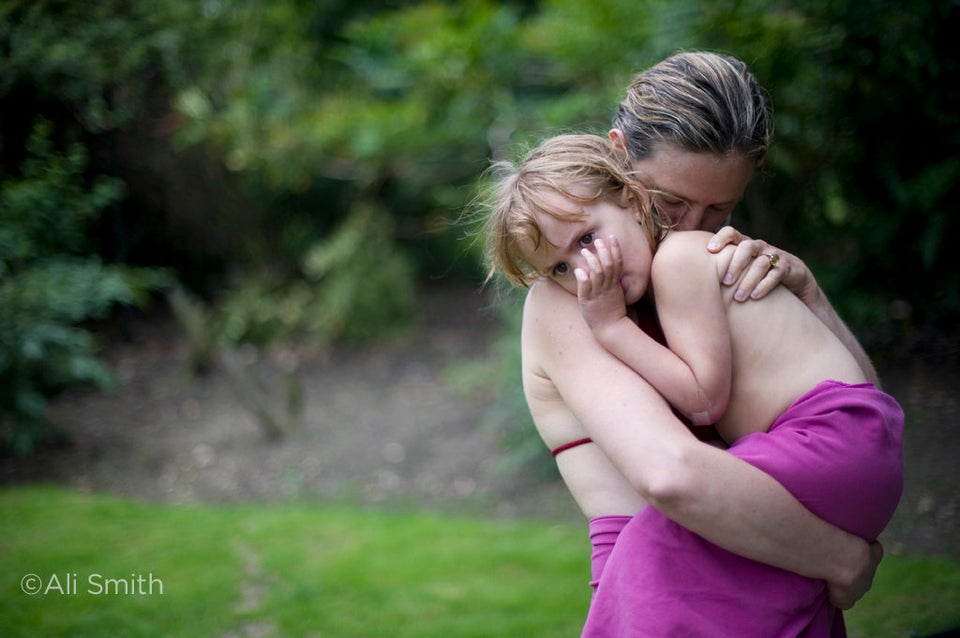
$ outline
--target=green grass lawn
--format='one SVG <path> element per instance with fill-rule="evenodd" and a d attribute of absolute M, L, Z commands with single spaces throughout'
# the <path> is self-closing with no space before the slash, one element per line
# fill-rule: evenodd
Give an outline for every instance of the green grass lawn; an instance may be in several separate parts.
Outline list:
<path fill-rule="evenodd" d="M 414 513 L 384 513 L 307 504 L 181 507 L 138 502 L 59 489 L 38 487 L 0 489 L 0 636 L 319 636 L 328 637 L 577 636 L 589 602 L 589 548 L 584 526 L 538 522 L 497 522 Z M 847 616 L 851 636 L 909 636 L 960 624 L 960 565 L 945 560 L 892 558 L 885 559 L 870 595 Z M 41 588 L 30 596 L 23 589 Z"/>

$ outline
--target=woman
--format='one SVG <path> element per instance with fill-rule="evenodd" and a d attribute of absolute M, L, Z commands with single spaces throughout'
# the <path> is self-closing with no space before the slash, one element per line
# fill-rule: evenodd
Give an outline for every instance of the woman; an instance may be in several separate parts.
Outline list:
<path fill-rule="evenodd" d="M 728 453 L 697 441 L 663 399 L 647 384 L 597 343 L 580 316 L 578 300 L 548 279 L 532 285 L 525 303 L 522 341 L 525 393 L 534 420 L 556 438 L 545 441 L 552 449 L 576 441 L 591 441 L 558 454 L 557 463 L 569 486 L 588 517 L 619 513 L 622 520 L 592 529 L 599 566 L 608 547 L 597 541 L 602 536 L 615 539 L 623 524 L 648 502 L 664 515 L 721 548 L 762 563 L 826 581 L 833 605 L 847 609 L 868 589 L 883 550 L 816 518 L 771 477 Z M 710 72 L 692 70 L 683 60 L 671 59 L 641 75 L 637 82 L 654 82 L 667 100 L 649 116 L 628 97 L 622 105 L 610 138 L 628 153 L 643 176 L 667 196 L 658 202 L 659 208 L 682 228 L 714 229 L 728 217 L 767 150 L 769 121 L 760 89 L 741 63 L 709 54 L 697 54 Z M 749 298 L 758 298 L 782 280 L 794 291 L 796 286 L 818 290 L 809 271 L 795 258 L 728 229 L 716 234 L 714 249 L 740 242 L 729 268 L 732 282 L 739 282 Z M 824 614 L 812 620 L 829 635 L 834 618 L 823 605 Z M 803 297 L 809 306 L 821 293 Z M 639 317 L 650 317 L 649 309 L 639 308 Z M 697 134 L 712 142 L 699 144 Z M 754 258 L 762 251 L 773 257 Z"/>
<path fill-rule="evenodd" d="M 502 184 L 491 216 L 496 263 L 518 285 L 554 283 L 579 299 L 584 318 L 599 343 L 633 369 L 696 424 L 715 423 L 734 454 L 775 477 L 818 514 L 856 534 L 875 539 L 891 517 L 903 486 L 900 439 L 904 414 L 894 400 L 870 385 L 846 347 L 786 289 L 774 290 L 766 301 L 745 307 L 731 302 L 718 277 L 734 252 L 733 246 L 715 256 L 703 249 L 710 235 L 697 231 L 671 233 L 650 213 L 646 191 L 634 182 L 627 160 L 604 138 L 591 135 L 562 135 L 542 143 Z M 590 633 L 638 631 L 643 635 L 710 635 L 711 630 L 731 635 L 798 635 L 803 628 L 831 626 L 822 583 L 732 556 L 648 509 L 640 514 L 614 552 L 614 575 L 603 577 L 587 628 Z M 584 511 L 592 511 L 591 528 L 608 527 L 618 511 L 606 511 L 595 490 L 579 489 L 603 476 L 601 464 L 562 464 L 564 477 Z M 631 321 L 623 302 L 631 305 L 652 292 L 671 350 L 656 343 Z M 538 381 L 527 375 L 525 385 L 539 431 L 545 440 L 584 439 L 573 423 L 536 412 L 540 402 L 529 391 Z M 694 574 L 664 559 L 680 554 Z M 539 336 L 524 332 L 525 344 Z M 697 320 L 706 316 L 712 323 L 703 326 Z M 750 608 L 761 597 L 765 604 Z"/>
<path fill-rule="evenodd" d="M 880 386 L 875 369 L 859 342 L 837 314 L 805 264 L 795 256 L 743 235 L 731 227 L 724 227 L 753 174 L 764 162 L 772 131 L 772 123 L 763 90 L 743 62 L 735 58 L 707 52 L 683 52 L 670 57 L 635 77 L 618 108 L 609 133 L 611 141 L 628 155 L 637 174 L 647 186 L 661 193 L 657 202 L 660 212 L 672 221 L 676 230 L 700 229 L 717 233 L 710 247 L 716 253 L 729 243 L 739 244 L 723 282 L 727 285 L 737 284 L 736 300 L 760 299 L 781 283 L 799 297 L 850 350 L 871 382 Z"/>

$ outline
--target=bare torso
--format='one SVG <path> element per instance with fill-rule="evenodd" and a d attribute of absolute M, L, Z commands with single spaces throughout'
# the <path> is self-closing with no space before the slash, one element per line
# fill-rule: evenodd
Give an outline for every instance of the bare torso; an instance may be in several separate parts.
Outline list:
<path fill-rule="evenodd" d="M 711 257 L 717 270 L 718 292 L 725 306 L 732 349 L 733 369 L 730 400 L 726 411 L 717 424 L 718 431 L 729 444 L 750 432 L 765 431 L 780 414 L 799 397 L 820 382 L 829 379 L 859 384 L 866 379 L 856 362 L 843 345 L 794 295 L 780 287 L 762 300 L 743 303 L 732 301 L 734 287 L 721 287 L 719 282 L 732 255 L 730 248 Z M 522 340 L 524 389 L 529 408 L 541 437 L 550 449 L 587 436 L 586 431 L 566 403 L 541 363 L 548 351 L 555 360 L 555 339 L 539 329 L 542 316 L 560 314 L 570 322 L 571 329 L 583 332 L 584 340 L 593 337 L 580 317 L 578 300 L 553 282 L 543 279 L 532 286 L 525 303 Z M 587 444 L 568 450 L 557 456 L 558 467 L 569 490 L 587 517 L 616 514 L 633 515 L 644 503 L 623 476 L 595 444 Z M 678 233 L 691 236 L 667 249 L 689 250 L 702 233 Z M 568 365 L 578 365 L 572 357 Z M 706 239 L 700 249 L 706 251 Z"/>
<path fill-rule="evenodd" d="M 544 370 L 543 360 L 549 356 L 547 350 L 555 350 L 557 338 L 541 329 L 542 317 L 563 315 L 569 320 L 573 329 L 582 332 L 582 338 L 592 338 L 588 329 L 581 319 L 577 299 L 552 281 L 545 279 L 534 284 L 529 292 L 524 306 L 522 336 L 523 369 L 522 374 L 525 396 L 535 424 L 547 447 L 551 449 L 588 436 L 587 432 L 559 392 L 557 386 Z M 557 466 L 572 496 L 587 518 L 605 515 L 633 515 L 643 506 L 644 501 L 595 443 L 570 448 L 556 457 Z M 572 359 L 569 365 L 577 365 Z"/>
<path fill-rule="evenodd" d="M 777 417 L 805 393 L 824 380 L 834 380 L 852 384 L 866 382 L 866 377 L 854 358 L 838 338 L 794 295 L 781 286 L 759 301 L 737 302 L 732 299 L 735 286 L 719 287 L 727 315 L 733 357 L 731 394 L 727 409 L 717 424 L 717 430 L 728 444 L 748 433 L 767 430 Z M 734 251 L 732 245 L 716 255 L 718 280 L 723 276 Z"/>

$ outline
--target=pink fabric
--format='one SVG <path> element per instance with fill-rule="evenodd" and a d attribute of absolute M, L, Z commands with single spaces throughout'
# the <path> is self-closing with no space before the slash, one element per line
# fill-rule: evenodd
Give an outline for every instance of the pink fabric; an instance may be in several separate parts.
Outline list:
<path fill-rule="evenodd" d="M 676 524 L 647 506 L 624 527 L 605 565 L 584 629 L 583 637 L 678 636 L 835 638 L 846 635 L 841 613 L 828 604 L 825 583 L 765 565 L 729 553 Z M 896 401 L 870 384 L 848 385 L 830 381 L 822 383 L 798 400 L 764 433 L 752 434 L 740 440 L 728 451 L 772 475 L 818 516 L 867 539 L 875 539 L 892 516 L 901 495 L 903 476 L 901 448 L 903 413 Z"/>
<path fill-rule="evenodd" d="M 632 516 L 611 515 L 592 518 L 589 522 L 589 534 L 592 546 L 591 565 L 592 581 L 588 584 L 596 590 L 597 586 L 607 560 L 621 531 L 631 520 Z"/>

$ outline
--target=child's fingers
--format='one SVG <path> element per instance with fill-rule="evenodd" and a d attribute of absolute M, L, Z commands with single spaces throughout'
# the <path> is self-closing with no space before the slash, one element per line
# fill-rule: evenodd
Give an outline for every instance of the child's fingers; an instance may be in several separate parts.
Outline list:
<path fill-rule="evenodd" d="M 614 240 L 613 244 L 597 238 L 593 245 L 595 253 L 585 249 L 582 251 L 585 258 L 594 272 L 598 277 L 596 285 L 605 287 L 613 285 L 618 281 L 622 268 L 622 257 L 618 243 Z"/>
<path fill-rule="evenodd" d="M 603 240 L 598 238 L 594 242 L 594 247 L 596 251 L 596 255 L 604 274 L 605 278 L 608 278 L 613 268 L 612 257 L 610 249 L 607 243 Z"/>
<path fill-rule="evenodd" d="M 611 235 L 609 239 L 609 245 L 612 268 L 612 275 L 617 278 L 622 274 L 623 264 L 622 254 L 618 239 L 615 236 Z"/>
<path fill-rule="evenodd" d="M 591 251 L 587 249 L 582 249 L 581 254 L 586 262 L 587 269 L 591 277 L 591 279 L 595 281 L 597 285 L 602 285 L 604 274 L 603 266 L 597 256 Z"/>
<path fill-rule="evenodd" d="M 577 295 L 581 300 L 590 297 L 592 293 L 592 283 L 590 277 L 584 269 L 578 267 L 574 269 L 574 275 L 577 282 Z"/>

